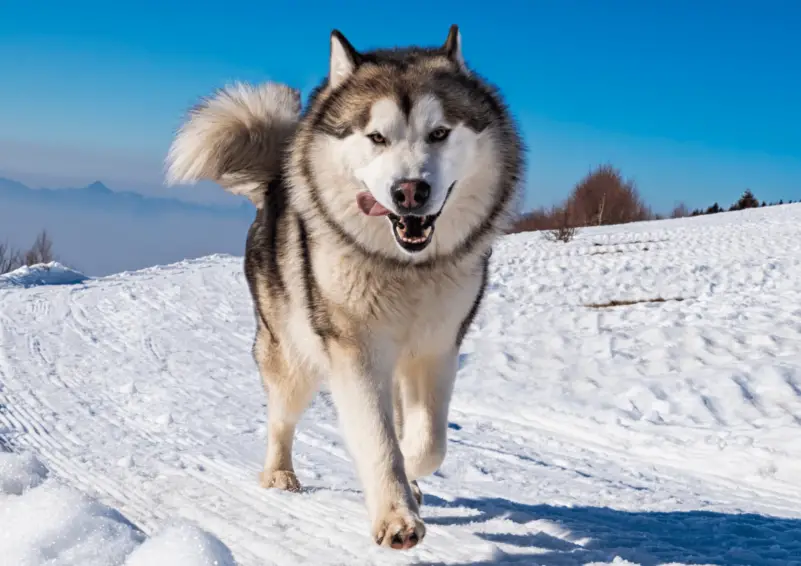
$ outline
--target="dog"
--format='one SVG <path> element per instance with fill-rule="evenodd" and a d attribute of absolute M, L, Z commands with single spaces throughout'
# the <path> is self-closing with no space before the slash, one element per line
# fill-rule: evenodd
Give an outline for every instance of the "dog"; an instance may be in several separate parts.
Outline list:
<path fill-rule="evenodd" d="M 453 25 L 443 45 L 357 51 L 338 29 L 331 32 L 328 74 L 302 107 L 299 91 L 280 83 L 232 84 L 197 103 L 178 130 L 166 158 L 167 185 L 213 180 L 231 193 L 247 196 L 258 209 L 247 237 L 244 268 L 255 311 L 257 328 L 253 352 L 268 398 L 268 445 L 261 485 L 295 492 L 301 488 L 292 464 L 293 435 L 298 421 L 324 379 L 329 387 L 343 434 L 361 483 L 375 543 L 396 549 L 410 549 L 424 539 L 425 526 L 420 517 L 422 494 L 416 480 L 436 471 L 445 458 L 449 407 L 455 380 L 459 347 L 480 306 L 488 279 L 488 264 L 493 242 L 505 231 L 514 212 L 523 177 L 525 150 L 517 127 L 499 91 L 465 64 L 459 28 Z"/>

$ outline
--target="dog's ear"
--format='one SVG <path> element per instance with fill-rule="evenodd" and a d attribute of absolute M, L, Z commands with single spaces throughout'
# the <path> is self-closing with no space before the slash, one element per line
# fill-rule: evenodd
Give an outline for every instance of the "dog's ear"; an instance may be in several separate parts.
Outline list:
<path fill-rule="evenodd" d="M 329 84 L 331 88 L 335 88 L 342 84 L 355 70 L 359 64 L 360 60 L 360 55 L 339 30 L 333 30 L 330 39 L 331 45 L 330 54 L 329 77 Z"/>
<path fill-rule="evenodd" d="M 447 57 L 452 61 L 458 65 L 461 70 L 466 71 L 466 68 L 462 53 L 461 36 L 458 26 L 455 24 L 450 27 L 448 36 L 442 49 Z"/>

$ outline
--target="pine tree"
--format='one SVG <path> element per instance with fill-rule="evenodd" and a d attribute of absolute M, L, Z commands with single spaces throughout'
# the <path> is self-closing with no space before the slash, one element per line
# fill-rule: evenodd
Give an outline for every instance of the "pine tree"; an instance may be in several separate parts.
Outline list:
<path fill-rule="evenodd" d="M 732 206 L 731 210 L 743 210 L 749 208 L 756 208 L 760 206 L 759 202 L 754 196 L 750 189 L 746 189 L 738 201 Z"/>

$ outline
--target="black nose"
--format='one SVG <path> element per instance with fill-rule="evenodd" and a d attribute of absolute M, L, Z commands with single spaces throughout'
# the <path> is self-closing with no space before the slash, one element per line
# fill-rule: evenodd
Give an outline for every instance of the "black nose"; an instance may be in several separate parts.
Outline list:
<path fill-rule="evenodd" d="M 431 187 L 426 181 L 419 179 L 410 180 L 407 179 L 396 182 L 391 191 L 393 203 L 403 212 L 412 212 L 424 206 L 430 197 L 431 191 Z"/>

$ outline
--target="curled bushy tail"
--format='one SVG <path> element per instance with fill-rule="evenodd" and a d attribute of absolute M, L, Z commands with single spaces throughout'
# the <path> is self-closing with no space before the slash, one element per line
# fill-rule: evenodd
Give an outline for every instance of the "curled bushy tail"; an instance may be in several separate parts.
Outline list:
<path fill-rule="evenodd" d="M 204 100 L 190 111 L 188 118 L 178 131 L 167 156 L 167 181 L 169 185 L 194 182 L 205 179 L 217 182 L 231 193 L 244 195 L 260 208 L 269 182 L 281 176 L 282 163 L 285 146 L 295 131 L 301 110 L 300 92 L 277 82 L 254 86 L 238 83 L 221 90 L 211 97 Z"/>

